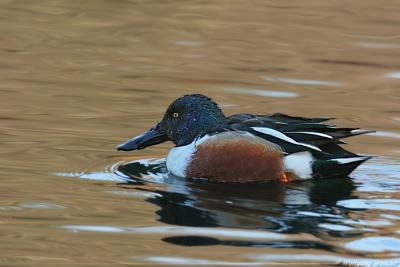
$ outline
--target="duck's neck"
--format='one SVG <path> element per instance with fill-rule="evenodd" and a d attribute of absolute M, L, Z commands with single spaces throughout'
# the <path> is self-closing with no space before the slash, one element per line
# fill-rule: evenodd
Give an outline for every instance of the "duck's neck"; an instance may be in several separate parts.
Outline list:
<path fill-rule="evenodd" d="M 211 113 L 200 113 L 203 115 L 200 115 L 197 113 L 190 114 L 187 121 L 187 125 L 184 125 L 178 130 L 174 139 L 179 141 L 176 142 L 176 146 L 181 146 L 189 144 L 194 141 L 194 139 L 207 130 L 213 128 L 222 122 L 226 118 L 222 111 L 219 109 Z"/>

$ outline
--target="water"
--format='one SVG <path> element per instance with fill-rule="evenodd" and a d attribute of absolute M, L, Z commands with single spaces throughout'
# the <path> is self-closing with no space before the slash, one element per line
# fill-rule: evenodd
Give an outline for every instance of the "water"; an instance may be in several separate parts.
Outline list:
<path fill-rule="evenodd" d="M 328 1 L 283 2 L 279 1 L 116 1 L 42 1 L 38 4 L 10 0 L 1 2 L 0 22 L 0 98 L 1 189 L 0 206 L 0 266 L 43 266 L 87 264 L 97 265 L 158 264 L 253 266 L 295 263 L 307 264 L 400 266 L 400 149 L 399 30 L 399 4 L 392 1 Z M 145 159 L 165 157 L 172 144 L 165 144 L 130 153 L 117 153 L 114 146 L 149 128 L 161 117 L 167 105 L 179 95 L 195 92 L 209 95 L 219 102 L 227 114 L 242 112 L 259 113 L 283 112 L 294 115 L 336 117 L 336 125 L 377 130 L 375 134 L 351 138 L 346 148 L 357 153 L 377 156 L 357 170 L 350 179 L 305 182 L 287 185 L 221 185 L 161 176 L 154 173 L 140 174 L 141 179 L 127 184 L 125 175 L 115 170 L 130 161 L 125 172 L 145 171 L 137 166 L 149 163 Z M 157 169 L 161 160 L 149 162 Z"/>

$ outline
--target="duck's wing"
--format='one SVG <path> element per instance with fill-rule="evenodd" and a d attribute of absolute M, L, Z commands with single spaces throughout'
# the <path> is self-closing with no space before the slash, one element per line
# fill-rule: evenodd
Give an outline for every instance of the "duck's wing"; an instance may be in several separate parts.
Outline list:
<path fill-rule="evenodd" d="M 339 128 L 334 125 L 322 123 L 332 118 L 321 117 L 317 118 L 296 117 L 278 113 L 270 115 L 238 114 L 227 117 L 225 121 L 217 127 L 211 130 L 212 132 L 233 131 L 243 131 L 251 133 L 275 144 L 279 145 L 284 153 L 289 154 L 304 151 L 309 151 L 316 155 L 323 156 L 336 155 L 351 157 L 356 155 L 338 146 L 344 143 L 341 139 L 371 132 L 357 129 L 359 128 Z"/>

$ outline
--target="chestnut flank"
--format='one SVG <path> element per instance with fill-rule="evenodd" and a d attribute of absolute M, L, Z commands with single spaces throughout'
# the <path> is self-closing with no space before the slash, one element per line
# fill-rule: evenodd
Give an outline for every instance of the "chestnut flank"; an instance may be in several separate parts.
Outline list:
<path fill-rule="evenodd" d="M 277 146 L 264 140 L 260 141 L 258 137 L 246 138 L 230 138 L 226 139 L 218 138 L 211 138 L 198 146 L 190 164 L 189 164 L 186 175 L 188 177 L 206 178 L 211 181 L 224 182 L 252 182 L 270 180 L 284 180 L 283 160 L 281 151 Z"/>

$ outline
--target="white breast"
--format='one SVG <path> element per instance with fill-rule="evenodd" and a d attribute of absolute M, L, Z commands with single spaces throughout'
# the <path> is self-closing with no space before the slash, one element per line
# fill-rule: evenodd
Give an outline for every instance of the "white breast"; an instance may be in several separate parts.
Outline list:
<path fill-rule="evenodd" d="M 175 147 L 171 149 L 167 157 L 166 165 L 169 172 L 174 175 L 180 177 L 186 177 L 186 170 L 192 159 L 192 157 L 196 150 L 196 146 L 202 142 L 210 136 L 205 136 L 200 139 L 195 140 L 191 143 L 185 146 Z"/>

